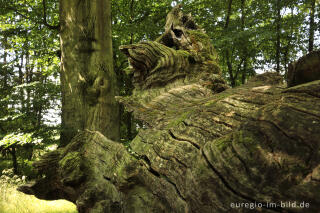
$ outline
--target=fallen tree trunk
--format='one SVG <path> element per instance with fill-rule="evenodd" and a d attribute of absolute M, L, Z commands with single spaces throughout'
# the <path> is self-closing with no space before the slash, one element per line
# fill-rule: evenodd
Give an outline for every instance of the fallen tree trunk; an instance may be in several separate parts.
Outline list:
<path fill-rule="evenodd" d="M 33 185 L 25 186 L 22 190 L 43 199 L 66 199 L 76 203 L 80 212 L 227 212 L 231 210 L 231 203 L 251 202 L 262 203 L 264 209 L 269 202 L 277 203 L 295 201 L 299 203 L 306 202 L 310 204 L 310 208 L 274 208 L 273 211 L 280 212 L 284 209 L 290 212 L 316 212 L 320 205 L 320 155 L 319 151 L 320 125 L 320 80 L 288 89 L 278 85 L 265 84 L 258 76 L 257 80 L 239 88 L 231 89 L 215 95 L 208 95 L 194 84 L 193 90 L 181 90 L 182 94 L 168 92 L 166 102 L 152 102 L 139 110 L 147 118 L 159 118 L 148 124 L 153 127 L 141 130 L 131 144 L 131 153 L 121 144 L 108 140 L 98 132 L 85 131 L 78 134 L 68 146 L 48 155 L 35 165 L 39 172 L 47 176 Z M 240 213 L 250 209 L 238 209 Z"/>
<path fill-rule="evenodd" d="M 161 45 L 165 45 L 168 40 L 173 43 L 185 40 L 192 34 L 186 25 L 194 27 L 189 18 L 174 11 L 173 15 L 179 16 L 185 25 L 178 28 L 186 38 L 172 38 L 177 31 L 173 25 L 179 25 L 170 18 L 171 25 L 165 29 L 172 29 L 173 33 L 166 31 L 166 36 L 158 39 L 159 43 L 147 43 L 122 47 L 130 59 L 136 76 L 136 90 L 133 96 L 119 99 L 139 119 L 143 121 L 144 126 L 128 147 L 108 139 L 98 132 L 88 130 L 81 132 L 66 146 L 46 155 L 34 165 L 41 178 L 18 189 L 28 194 L 33 194 L 42 199 L 67 199 L 77 204 L 78 212 L 249 212 L 255 209 L 265 212 L 317 212 L 320 208 L 320 80 L 288 88 L 282 83 L 282 77 L 274 73 L 267 73 L 257 76 L 246 84 L 238 88 L 228 89 L 223 80 L 219 77 L 214 60 L 208 53 L 213 53 L 196 41 L 194 46 L 175 45 L 182 51 L 169 50 Z M 179 69 L 179 75 L 172 79 L 168 74 L 181 65 L 189 69 Z M 168 76 L 171 81 L 159 81 L 160 76 Z M 147 54 L 151 54 L 161 59 L 153 61 Z M 179 63 L 172 61 L 168 55 L 176 58 Z M 184 53 L 189 47 L 192 51 Z M 295 202 L 298 208 L 291 206 Z"/>

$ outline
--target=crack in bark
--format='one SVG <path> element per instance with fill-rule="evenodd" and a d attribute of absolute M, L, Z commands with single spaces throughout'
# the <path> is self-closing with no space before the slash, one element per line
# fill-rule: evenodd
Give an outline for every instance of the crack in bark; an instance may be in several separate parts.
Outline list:
<path fill-rule="evenodd" d="M 230 128 L 231 129 L 232 129 L 235 127 L 233 126 L 232 125 L 222 121 L 216 121 L 218 120 L 203 118 L 206 120 L 210 122 L 211 123 L 215 123 L 223 125 Z M 210 110 L 205 111 L 213 114 L 217 116 L 221 116 L 236 120 L 236 119 L 233 118 L 235 117 L 231 117 L 221 114 L 218 113 Z"/>
<path fill-rule="evenodd" d="M 107 177 L 108 176 L 103 175 L 103 178 L 108 181 L 111 182 L 111 178 Z"/>
<path fill-rule="evenodd" d="M 177 162 L 184 166 L 186 168 L 188 168 L 187 165 L 182 162 L 175 157 L 174 156 L 170 157 L 168 157 L 168 158 L 163 156 L 158 152 L 156 150 L 153 145 L 152 148 L 157 155 L 161 158 L 168 161 L 172 161 L 173 158 L 176 162 Z"/>
<path fill-rule="evenodd" d="M 300 139 L 300 141 L 305 142 L 301 137 L 297 136 L 296 136 L 297 138 L 292 137 L 289 135 L 275 123 L 272 121 L 260 119 L 259 119 L 256 121 L 265 122 L 271 124 L 273 126 L 280 132 L 285 136 L 290 139 L 294 141 L 297 141 L 299 142 Z M 305 143 L 302 143 L 312 151 L 314 149 L 310 146 L 308 145 L 310 144 Z M 298 139 L 299 139 L 299 140 L 296 140 Z"/>
<path fill-rule="evenodd" d="M 182 200 L 186 202 L 186 198 L 183 197 L 176 184 L 172 181 L 166 176 L 162 174 L 161 176 L 164 178 L 162 179 L 164 179 L 174 187 L 178 195 Z"/>
<path fill-rule="evenodd" d="M 168 130 L 169 135 L 174 139 L 180 141 L 188 142 L 189 143 L 197 149 L 200 150 L 200 146 L 197 144 L 189 140 L 176 137 L 172 132 L 171 130 Z"/>
<path fill-rule="evenodd" d="M 265 122 L 272 125 L 273 126 L 286 137 L 294 141 L 300 142 L 295 138 L 290 136 L 283 130 L 274 123 L 270 121 L 266 120 L 256 120 L 259 121 Z M 310 162 L 317 151 L 316 151 L 317 149 L 312 148 L 309 144 L 305 143 L 302 144 L 307 147 L 310 151 L 311 154 L 310 154 L 306 160 L 306 164 L 309 165 L 310 163 Z M 300 141 L 305 142 L 303 139 L 297 136 L 300 140 Z"/>
<path fill-rule="evenodd" d="M 302 110 L 286 104 L 283 105 L 289 108 L 302 113 L 307 114 L 311 116 L 313 116 L 319 119 L 320 117 L 320 116 L 307 111 Z"/>
<path fill-rule="evenodd" d="M 320 183 L 320 179 L 313 178 L 311 175 L 311 181 L 318 182 Z"/>
<path fill-rule="evenodd" d="M 245 107 L 239 106 L 241 105 L 236 105 L 225 100 L 223 100 L 219 102 L 224 103 L 225 103 L 235 108 L 241 108 L 241 109 L 253 111 L 257 109 L 251 109 L 253 108 L 249 109 L 248 110 L 248 106 L 247 108 Z"/>
<path fill-rule="evenodd" d="M 242 121 L 242 118 L 244 118 L 251 121 L 256 121 L 253 117 L 247 116 L 245 116 L 236 112 L 234 114 L 239 117 L 240 117 L 240 121 Z"/>
<path fill-rule="evenodd" d="M 274 95 L 274 93 L 270 92 L 262 92 L 255 90 L 251 90 L 250 92 L 259 94 L 268 95 Z"/>
<path fill-rule="evenodd" d="M 169 92 L 167 93 L 177 98 L 179 98 L 187 102 L 190 100 L 188 100 L 182 96 L 171 92 Z"/>
<path fill-rule="evenodd" d="M 185 121 L 182 121 L 183 124 L 188 127 L 192 127 L 197 128 L 205 132 L 209 133 L 209 134 L 214 136 L 214 138 L 218 138 L 222 136 L 221 134 L 215 133 L 203 128 L 199 126 L 194 125 L 186 123 Z"/>
<path fill-rule="evenodd" d="M 271 150 L 270 153 L 272 153 L 272 159 L 273 161 L 271 162 L 275 162 L 279 168 L 280 170 L 282 167 L 279 161 L 277 160 L 275 160 L 274 155 L 274 149 L 271 145 L 270 143 L 272 143 L 272 141 L 269 137 L 269 136 L 264 133 L 265 132 L 259 131 L 259 135 L 260 134 L 264 137 L 266 141 L 265 145 Z"/>
<path fill-rule="evenodd" d="M 228 116 L 224 114 L 220 114 L 216 112 L 211 110 L 207 110 L 207 112 L 214 114 L 218 116 L 220 116 L 228 118 L 233 119 L 240 122 L 242 121 L 242 118 L 249 119 L 249 120 L 253 120 L 253 118 L 251 117 L 245 116 L 240 114 L 236 112 L 233 112 L 234 115 L 236 115 L 236 116 L 229 116 Z M 236 117 L 237 115 L 237 117 L 241 118 L 240 119 L 236 119 Z"/>
<path fill-rule="evenodd" d="M 300 93 L 306 94 L 318 99 L 320 98 L 320 94 L 318 97 L 316 94 L 312 93 L 308 93 L 308 91 L 299 90 L 301 91 L 295 90 L 290 90 L 288 91 L 284 91 L 281 93 L 288 93 L 293 94 L 297 93 L 300 94 L 298 93 L 302 94 Z"/>
<path fill-rule="evenodd" d="M 235 100 L 241 102 L 247 103 L 255 105 L 261 105 L 259 106 L 265 105 L 265 103 L 253 102 L 255 101 L 245 99 L 245 97 L 241 97 L 244 99 L 239 98 L 239 99 L 234 97 L 230 97 L 230 99 Z"/>
<path fill-rule="evenodd" d="M 213 121 L 218 124 L 221 124 L 231 129 L 232 129 L 235 127 L 233 126 L 232 125 L 225 122 L 212 119 L 212 121 Z"/>
<path fill-rule="evenodd" d="M 152 168 L 151 163 L 149 159 L 146 155 L 142 155 L 141 158 L 148 166 L 146 167 L 149 172 L 151 173 L 155 176 L 159 178 L 163 178 L 162 179 L 167 181 L 167 182 L 173 186 L 177 194 L 182 200 L 186 202 L 186 199 L 183 197 L 176 184 L 172 181 L 166 176 L 163 174 L 161 174 Z"/>
<path fill-rule="evenodd" d="M 152 173 L 154 176 L 159 177 L 160 177 L 160 176 L 159 172 L 158 172 L 152 168 L 151 163 L 149 159 L 146 155 L 141 155 L 140 158 L 141 156 L 141 160 L 143 160 L 148 166 L 146 167 L 148 171 Z"/>
<path fill-rule="evenodd" d="M 245 161 L 241 158 L 239 154 L 236 150 L 234 146 L 234 143 L 231 143 L 231 148 L 235 155 L 243 165 L 248 176 L 251 177 L 251 174 L 246 164 L 245 165 Z"/>
<path fill-rule="evenodd" d="M 245 195 L 237 191 L 230 186 L 230 185 L 223 176 L 223 175 L 219 173 L 217 169 L 212 165 L 208 158 L 205 154 L 203 150 L 201 150 L 201 153 L 204 158 L 206 162 L 213 171 L 218 177 L 224 186 L 230 191 L 237 196 L 243 198 L 241 199 L 247 200 L 253 203 L 262 203 L 263 205 L 262 209 L 263 208 L 277 212 L 283 212 L 284 209 L 280 207 L 272 208 L 268 208 L 265 202 L 255 200 L 255 199 Z"/>
<path fill-rule="evenodd" d="M 160 107 L 164 108 L 167 106 L 161 102 L 159 102 L 155 99 L 154 99 L 152 100 L 148 103 L 145 103 L 141 104 L 144 108 L 148 109 L 152 108 L 150 109 L 155 109 L 151 106 L 149 105 L 154 104 L 152 105 Z M 162 109 L 160 110 L 158 111 L 160 111 L 164 110 Z"/>

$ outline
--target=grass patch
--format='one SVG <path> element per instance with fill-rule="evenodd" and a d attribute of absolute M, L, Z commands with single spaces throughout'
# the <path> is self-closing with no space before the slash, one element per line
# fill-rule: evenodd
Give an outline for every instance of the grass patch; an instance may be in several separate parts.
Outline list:
<path fill-rule="evenodd" d="M 50 201 L 46 201 L 40 200 L 35 197 L 30 195 L 26 195 L 16 190 L 16 186 L 11 184 L 6 184 L 0 183 L 0 212 L 3 213 L 77 213 L 76 206 L 72 203 L 64 200 Z"/>

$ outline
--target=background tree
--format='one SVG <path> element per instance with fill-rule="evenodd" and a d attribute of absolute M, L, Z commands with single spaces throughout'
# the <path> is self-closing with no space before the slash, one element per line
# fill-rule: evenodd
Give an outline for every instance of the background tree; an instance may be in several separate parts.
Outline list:
<path fill-rule="evenodd" d="M 2 61 L 0 69 L 1 93 L 1 106 L 0 131 L 0 148 L 5 159 L 11 153 L 15 172 L 18 172 L 18 163 L 22 169 L 29 164 L 25 160 L 30 160 L 36 153 L 36 149 L 40 150 L 54 143 L 58 142 L 56 137 L 59 133 L 59 115 L 55 109 L 59 110 L 60 94 L 59 81 L 57 80 L 59 64 L 59 60 L 56 55 L 58 48 L 58 42 L 57 31 L 49 29 L 45 26 L 44 22 L 38 20 L 43 20 L 43 6 L 41 2 L 37 1 L 26 1 L 22 2 L 18 1 L 0 1 L 1 7 L 0 13 L 1 25 L 0 37 L 3 42 L 1 45 L 1 57 Z M 50 8 L 47 13 L 47 20 L 53 23 L 56 22 L 58 6 L 55 1 L 48 1 L 47 4 Z"/>
<path fill-rule="evenodd" d="M 309 21 L 310 19 L 309 24 L 309 43 L 308 50 L 309 52 L 313 51 L 314 45 L 314 33 L 316 28 L 315 21 L 315 6 L 316 0 L 310 0 L 310 14 Z"/>
<path fill-rule="evenodd" d="M 99 131 L 106 136 L 115 140 L 119 140 L 119 116 L 118 105 L 114 97 L 118 94 L 116 76 L 113 70 L 113 62 L 111 28 L 111 3 L 109 0 L 83 1 L 76 1 L 60 0 L 60 15 L 61 61 L 61 79 L 62 101 L 62 124 L 61 145 L 66 145 L 77 132 L 86 129 Z"/>

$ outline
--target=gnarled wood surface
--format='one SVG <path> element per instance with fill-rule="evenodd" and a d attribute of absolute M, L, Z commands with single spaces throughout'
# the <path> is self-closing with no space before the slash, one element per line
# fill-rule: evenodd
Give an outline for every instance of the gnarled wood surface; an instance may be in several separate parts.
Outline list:
<path fill-rule="evenodd" d="M 229 89 L 217 73 L 206 70 L 196 75 L 197 69 L 192 69 L 184 76 L 159 86 L 150 81 L 148 87 L 139 87 L 132 96 L 118 99 L 144 123 L 144 127 L 132 141 L 129 148 L 108 139 L 99 132 L 87 130 L 79 133 L 67 146 L 46 155 L 34 165 L 40 176 L 38 180 L 20 188 L 24 193 L 33 194 L 42 199 L 66 199 L 76 203 L 79 212 L 226 212 L 317 212 L 320 208 L 320 80 L 288 88 L 283 85 L 281 76 L 273 73 L 266 73 L 256 77 L 241 87 Z M 309 203 L 308 208 L 290 208 L 279 204 L 289 201 L 299 203 Z M 254 203 L 262 207 L 253 210 L 247 207 L 233 208 L 232 203 Z M 143 80 L 156 73 L 160 75 L 163 69 L 157 69 L 152 73 L 148 71 L 156 66 L 149 66 L 144 73 Z M 124 47 L 132 59 L 136 61 L 135 51 L 128 50 L 136 46 Z M 270 208 L 269 203 L 276 203 L 280 206 Z M 136 73 L 140 67 L 133 65 L 133 69 Z M 200 62 L 199 66 L 206 61 L 209 57 Z M 193 52 L 194 56 L 203 54 Z"/>

